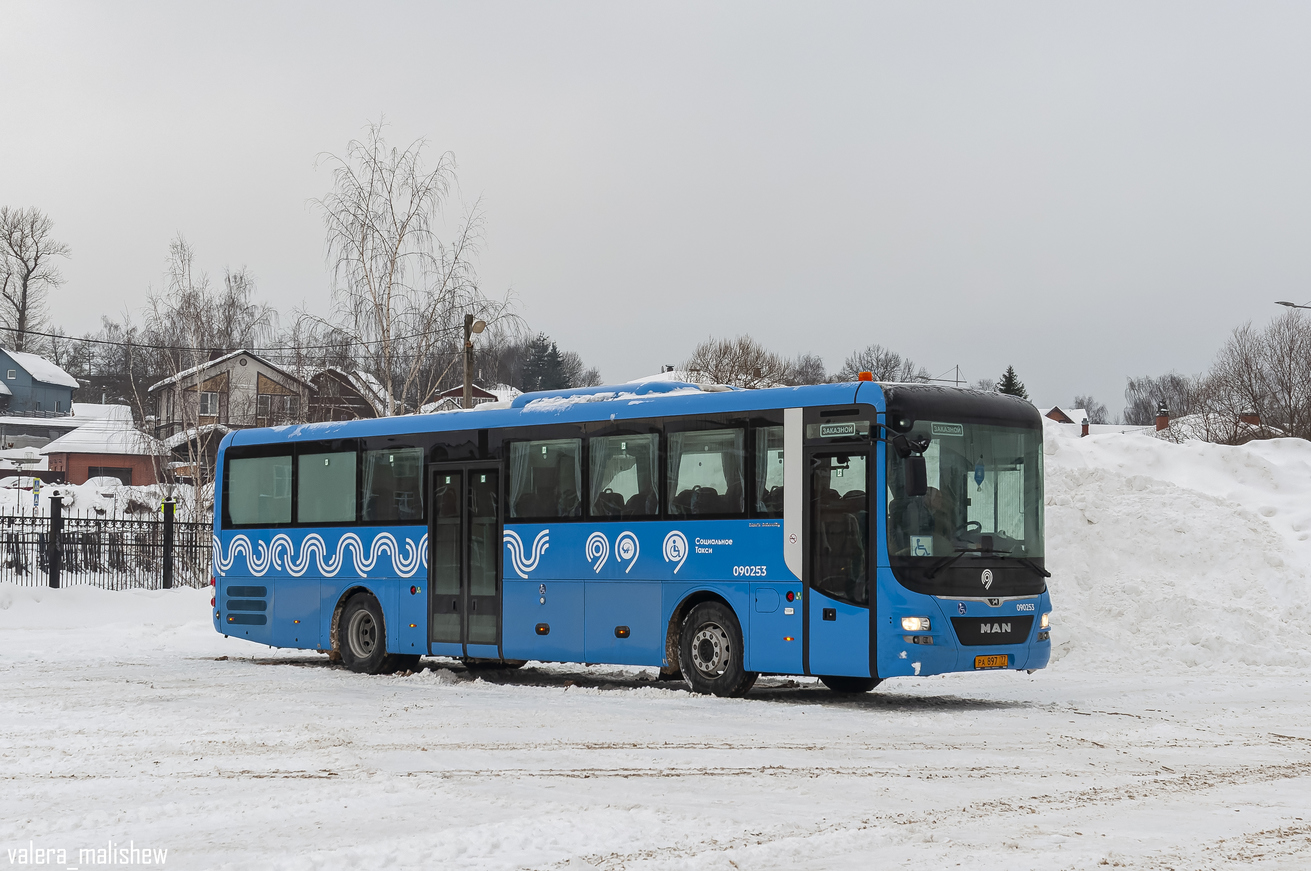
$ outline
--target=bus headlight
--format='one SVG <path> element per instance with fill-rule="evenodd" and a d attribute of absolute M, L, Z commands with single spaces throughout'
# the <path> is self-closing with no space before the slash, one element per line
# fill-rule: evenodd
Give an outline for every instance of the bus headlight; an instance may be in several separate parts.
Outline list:
<path fill-rule="evenodd" d="M 901 624 L 903 631 L 910 632 L 925 632 L 930 631 L 930 618 L 915 616 L 901 618 Z"/>
<path fill-rule="evenodd" d="M 1050 612 L 1044 612 L 1040 619 L 1040 630 L 1046 630 L 1050 628 Z"/>

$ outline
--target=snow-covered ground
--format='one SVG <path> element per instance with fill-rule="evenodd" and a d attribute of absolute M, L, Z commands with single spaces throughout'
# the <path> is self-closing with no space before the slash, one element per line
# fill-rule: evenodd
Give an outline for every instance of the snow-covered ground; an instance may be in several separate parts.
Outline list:
<path fill-rule="evenodd" d="M 0 867 L 29 845 L 67 850 L 67 865 L 78 865 L 77 849 L 116 845 L 168 849 L 166 868 L 532 868 L 583 869 L 955 867 L 982 869 L 1311 867 L 1311 444 L 1286 440 L 1241 448 L 1169 444 L 1138 435 L 1075 436 L 1072 428 L 1048 428 L 1048 546 L 1058 646 L 1052 667 L 1035 674 L 987 673 L 889 681 L 864 698 L 840 698 L 807 680 L 762 680 L 745 700 L 699 698 L 640 669 L 543 666 L 478 676 L 440 659 L 416 675 L 365 678 L 328 666 L 323 656 L 275 651 L 214 635 L 208 621 L 208 591 L 0 590 Z"/>

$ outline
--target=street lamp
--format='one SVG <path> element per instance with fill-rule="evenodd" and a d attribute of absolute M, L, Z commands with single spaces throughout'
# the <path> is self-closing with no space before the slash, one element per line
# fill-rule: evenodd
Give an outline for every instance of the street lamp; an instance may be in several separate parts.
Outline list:
<path fill-rule="evenodd" d="M 463 395 L 463 408 L 468 409 L 473 408 L 472 385 L 473 353 L 472 334 L 484 332 L 486 325 L 485 320 L 476 320 L 472 314 L 466 314 L 464 321 L 464 362 Z"/>
<path fill-rule="evenodd" d="M 1276 301 L 1275 304 L 1296 309 L 1311 309 L 1311 304 L 1297 304 L 1287 301 Z"/>

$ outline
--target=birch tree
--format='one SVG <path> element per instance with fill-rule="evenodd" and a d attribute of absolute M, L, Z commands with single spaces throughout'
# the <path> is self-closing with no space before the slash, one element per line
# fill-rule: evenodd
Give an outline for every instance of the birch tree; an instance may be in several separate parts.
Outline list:
<path fill-rule="evenodd" d="M 333 189 L 315 203 L 326 225 L 326 256 L 332 273 L 336 326 L 354 339 L 362 367 L 382 383 L 388 415 L 425 403 L 452 365 L 451 349 L 466 312 L 490 323 L 508 317 L 508 299 L 497 303 L 481 294 L 474 260 L 483 238 L 484 218 L 477 204 L 463 215 L 448 238 L 439 237 L 438 226 L 457 186 L 454 154 L 443 152 L 430 168 L 425 162 L 426 141 L 418 140 L 401 150 L 386 143 L 381 124 L 372 124 L 362 139 L 349 142 L 343 156 L 324 155 L 321 159 L 332 168 Z"/>

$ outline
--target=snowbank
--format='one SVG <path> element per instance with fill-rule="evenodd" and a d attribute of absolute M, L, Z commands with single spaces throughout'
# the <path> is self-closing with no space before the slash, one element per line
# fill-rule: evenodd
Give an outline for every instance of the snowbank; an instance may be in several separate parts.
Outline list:
<path fill-rule="evenodd" d="M 1054 664 L 1095 670 L 1137 668 L 1150 670 L 1311 667 L 1311 599 L 1307 572 L 1311 565 L 1311 442 L 1293 439 L 1254 442 L 1237 447 L 1195 442 L 1176 444 L 1132 433 L 1078 437 L 1077 427 L 1046 426 L 1047 550 L 1054 610 Z"/>

